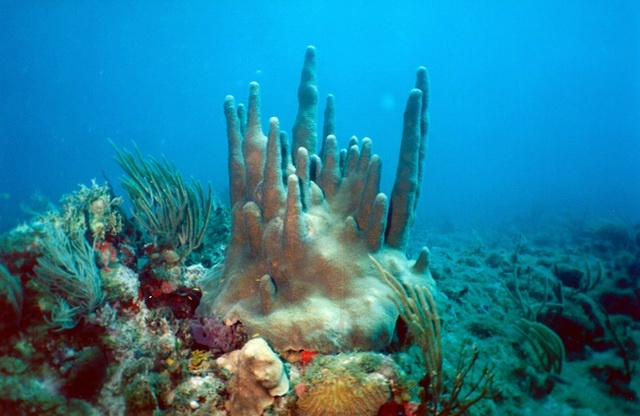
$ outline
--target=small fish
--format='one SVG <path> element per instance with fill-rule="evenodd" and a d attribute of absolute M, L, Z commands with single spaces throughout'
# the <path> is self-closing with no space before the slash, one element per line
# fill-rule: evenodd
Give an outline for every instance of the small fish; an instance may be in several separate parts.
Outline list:
<path fill-rule="evenodd" d="M 4 192 L 2 193 L 0 193 L 0 199 L 6 200 L 10 198 L 11 197 L 10 193 Z"/>

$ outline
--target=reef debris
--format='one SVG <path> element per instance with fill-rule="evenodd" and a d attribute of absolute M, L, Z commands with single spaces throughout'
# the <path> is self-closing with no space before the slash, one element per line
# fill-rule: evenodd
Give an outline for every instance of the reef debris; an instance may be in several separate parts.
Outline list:
<path fill-rule="evenodd" d="M 282 361 L 262 338 L 254 338 L 247 342 L 241 350 L 236 350 L 218 359 L 217 363 L 235 375 L 230 381 L 228 388 L 231 392 L 231 397 L 228 404 L 228 410 L 232 416 L 260 416 L 265 408 L 274 403 L 274 397 L 283 395 L 289 391 L 289 381 Z"/>

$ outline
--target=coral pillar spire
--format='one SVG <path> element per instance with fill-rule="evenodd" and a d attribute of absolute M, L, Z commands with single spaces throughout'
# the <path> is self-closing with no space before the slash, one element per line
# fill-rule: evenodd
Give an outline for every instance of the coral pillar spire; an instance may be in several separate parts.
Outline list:
<path fill-rule="evenodd" d="M 417 72 L 416 88 L 412 90 L 408 99 L 404 115 L 404 125 L 400 152 L 395 182 L 391 196 L 388 225 L 386 236 L 386 243 L 391 247 L 404 250 L 408 243 L 410 231 L 415 219 L 415 212 L 420 191 L 423 173 L 423 162 L 426 154 L 427 142 L 426 136 L 428 127 L 427 107 L 428 103 L 428 84 L 426 68 L 420 67 Z"/>
<path fill-rule="evenodd" d="M 298 148 L 303 147 L 307 149 L 310 155 L 315 154 L 316 150 L 317 124 L 316 125 L 318 95 L 316 73 L 316 56 L 315 47 L 309 46 L 306 51 L 298 94 L 299 107 L 298 112 L 293 128 L 293 138 L 292 155 L 294 159 L 294 164 L 297 166 L 296 160 Z"/>
<path fill-rule="evenodd" d="M 264 136 L 260 124 L 259 89 L 257 83 L 251 83 L 246 126 L 242 106 L 236 109 L 232 96 L 224 102 L 229 144 L 229 167 L 233 216 L 232 234 L 223 266 L 212 274 L 209 287 L 205 286 L 199 313 L 217 315 L 229 323 L 240 321 L 250 333 L 258 333 L 278 350 L 333 352 L 352 349 L 370 350 L 385 348 L 392 339 L 398 313 L 389 296 L 391 291 L 371 261 L 371 256 L 400 281 L 433 288 L 434 284 L 428 268 L 428 251 L 423 251 L 416 262 L 408 262 L 404 253 L 413 219 L 422 173 L 421 165 L 426 147 L 426 70 L 419 69 L 417 88 L 411 91 L 405 114 L 399 168 L 390 203 L 386 195 L 380 192 L 381 158 L 373 153 L 372 139 L 351 137 L 345 149 L 340 149 L 335 134 L 335 103 L 332 96 L 328 96 L 320 155 L 316 154 L 317 114 L 316 56 L 314 47 L 308 47 L 306 54 L 298 93 L 299 107 L 290 148 L 276 118 L 270 118 L 268 138 Z"/>

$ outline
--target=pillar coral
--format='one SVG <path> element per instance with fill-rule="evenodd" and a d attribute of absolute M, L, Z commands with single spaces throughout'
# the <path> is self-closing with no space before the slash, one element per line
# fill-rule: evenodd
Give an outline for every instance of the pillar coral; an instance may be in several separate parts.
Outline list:
<path fill-rule="evenodd" d="M 224 102 L 229 150 L 230 197 L 232 206 L 232 232 L 224 263 L 209 276 L 203 287 L 205 293 L 199 311 L 203 315 L 215 314 L 229 324 L 240 321 L 251 335 L 258 334 L 279 351 L 309 350 L 328 353 L 346 350 L 374 350 L 384 348 L 392 339 L 398 313 L 389 297 L 392 293 L 371 261 L 370 255 L 393 275 L 405 282 L 427 286 L 433 290 L 435 286 L 428 268 L 429 252 L 424 247 L 415 261 L 407 260 L 405 253 L 420 191 L 424 158 L 426 153 L 428 82 L 426 68 L 418 68 L 416 87 L 410 92 L 406 107 L 398 168 L 390 200 L 380 191 L 381 159 L 372 153 L 372 140 L 351 138 L 346 149 L 339 150 L 335 134 L 335 109 L 333 96 L 327 98 L 320 152 L 316 153 L 318 91 L 316 83 L 316 49 L 310 46 L 306 52 L 298 94 L 299 110 L 292 132 L 292 145 L 281 130 L 277 118 L 270 118 L 268 136 L 261 129 L 259 85 L 251 82 L 247 113 L 230 95 Z"/>

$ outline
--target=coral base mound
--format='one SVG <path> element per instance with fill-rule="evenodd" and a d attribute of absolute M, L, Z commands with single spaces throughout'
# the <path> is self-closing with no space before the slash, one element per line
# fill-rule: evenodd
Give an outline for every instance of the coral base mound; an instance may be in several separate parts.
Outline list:
<path fill-rule="evenodd" d="M 404 254 L 414 217 L 421 184 L 423 160 L 426 152 L 428 81 L 425 68 L 418 69 L 416 88 L 411 91 L 406 106 L 398 171 L 390 200 L 379 188 L 381 169 L 381 159 L 372 152 L 372 140 L 351 138 L 347 149 L 339 149 L 335 135 L 334 102 L 332 95 L 327 100 L 320 152 L 316 153 L 317 103 L 315 48 L 309 47 L 306 53 L 299 90 L 299 109 L 290 146 L 275 117 L 270 119 L 268 137 L 263 134 L 260 119 L 259 88 L 257 83 L 251 83 L 248 111 L 234 103 L 233 97 L 227 97 L 225 104 L 229 150 L 230 195 L 233 213 L 232 234 L 223 265 L 212 273 L 202 285 L 205 293 L 198 314 L 219 316 L 228 324 L 240 321 L 251 335 L 258 334 L 279 351 L 309 350 L 329 353 L 344 350 L 372 350 L 384 348 L 391 342 L 399 313 L 389 297 L 392 293 L 375 266 L 372 259 L 401 281 L 434 289 L 434 283 L 428 268 L 428 250 L 424 248 L 415 261 L 409 261 Z"/>

